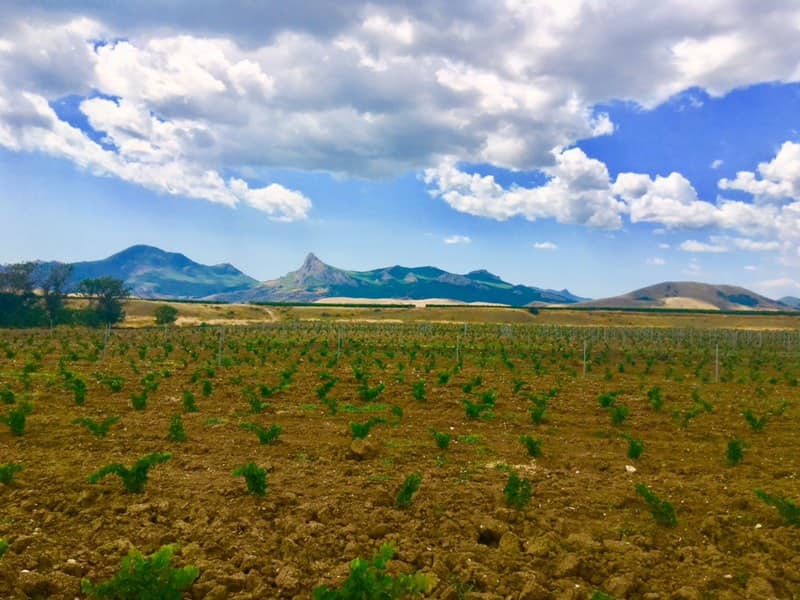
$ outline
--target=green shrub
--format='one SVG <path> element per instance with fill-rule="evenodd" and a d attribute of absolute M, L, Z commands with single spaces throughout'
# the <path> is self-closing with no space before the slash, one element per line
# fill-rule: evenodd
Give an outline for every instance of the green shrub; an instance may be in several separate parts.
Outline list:
<path fill-rule="evenodd" d="M 598 399 L 599 405 L 603 408 L 611 408 L 614 404 L 619 393 L 620 392 L 607 392 L 599 394 Z"/>
<path fill-rule="evenodd" d="M 160 453 L 156 452 L 145 456 L 138 460 L 130 470 L 119 463 L 110 464 L 103 467 L 99 470 L 91 475 L 87 479 L 89 483 L 96 483 L 108 475 L 114 474 L 120 477 L 126 490 L 132 493 L 142 493 L 148 478 L 148 474 L 151 467 L 157 464 L 163 463 L 167 461 L 171 458 L 171 454 L 167 453 Z"/>
<path fill-rule="evenodd" d="M 413 495 L 417 492 L 422 480 L 422 476 L 418 473 L 411 473 L 404 481 L 397 494 L 395 503 L 398 508 L 405 508 L 411 505 L 413 499 Z"/>
<path fill-rule="evenodd" d="M 442 450 L 448 450 L 451 439 L 451 435 L 447 433 L 443 433 L 439 432 L 432 428 L 428 430 L 434 438 L 435 441 L 438 448 Z"/>
<path fill-rule="evenodd" d="M 207 379 L 202 382 L 201 387 L 201 391 L 204 397 L 210 397 L 213 391 L 213 386 L 210 380 Z"/>
<path fill-rule="evenodd" d="M 4 404 L 14 404 L 16 400 L 15 399 L 15 394 L 11 388 L 7 385 L 2 389 L 0 389 L 0 401 Z"/>
<path fill-rule="evenodd" d="M 261 444 L 273 444 L 277 442 L 283 428 L 279 425 L 273 424 L 268 430 L 256 423 L 245 422 L 241 424 L 242 428 L 250 431 L 256 434 Z"/>
<path fill-rule="evenodd" d="M 758 432 L 762 431 L 766 424 L 768 419 L 768 415 L 766 414 L 759 418 L 749 409 L 746 409 L 743 414 L 743 416 L 750 426 L 754 432 Z"/>
<path fill-rule="evenodd" d="M 627 406 L 623 405 L 614 405 L 611 410 L 611 418 L 612 424 L 616 426 L 621 425 L 625 421 L 629 414 L 629 410 Z"/>
<path fill-rule="evenodd" d="M 33 408 L 31 404 L 27 402 L 24 402 L 17 405 L 5 416 L 0 418 L 0 422 L 6 423 L 9 427 L 13 435 L 18 436 L 23 436 L 25 428 L 27 416 L 32 412 Z"/>
<path fill-rule="evenodd" d="M 412 395 L 415 400 L 420 401 L 426 401 L 425 381 L 420 381 L 413 384 L 412 389 Z"/>
<path fill-rule="evenodd" d="M 363 423 L 351 422 L 349 424 L 351 431 L 352 439 L 363 439 L 367 437 L 372 427 L 381 423 L 385 423 L 385 419 L 377 417 L 374 417 Z"/>
<path fill-rule="evenodd" d="M 251 414 L 261 414 L 266 411 L 270 404 L 258 397 L 254 394 L 247 394 L 247 401 L 250 407 Z"/>
<path fill-rule="evenodd" d="M 650 402 L 653 409 L 657 411 L 660 411 L 663 405 L 663 400 L 661 395 L 661 391 L 660 387 L 653 387 L 647 392 L 647 396 Z"/>
<path fill-rule="evenodd" d="M 786 523 L 796 527 L 800 527 L 800 509 L 794 501 L 784 497 L 772 496 L 761 490 L 755 490 L 756 496 L 768 505 L 777 509 L 780 515 Z"/>
<path fill-rule="evenodd" d="M 124 385 L 124 378 L 117 376 L 108 375 L 100 378 L 100 383 L 106 386 L 110 391 L 115 393 L 121 391 Z"/>
<path fill-rule="evenodd" d="M 6 539 L 0 538 L 0 559 L 4 556 L 7 551 L 9 547 L 9 544 Z"/>
<path fill-rule="evenodd" d="M 84 426 L 94 435 L 99 438 L 105 437 L 109 431 L 111 426 L 118 422 L 121 418 L 118 416 L 112 416 L 100 422 L 99 423 L 90 418 L 78 418 L 71 422 L 74 424 Z"/>
<path fill-rule="evenodd" d="M 742 439 L 735 438 L 728 441 L 726 453 L 726 457 L 728 465 L 733 466 L 738 465 L 743 459 L 744 443 Z"/>
<path fill-rule="evenodd" d="M 531 496 L 531 482 L 526 478 L 520 478 L 513 470 L 509 475 L 508 480 L 503 491 L 506 502 L 509 506 L 519 509 L 523 508 L 530 502 Z"/>
<path fill-rule="evenodd" d="M 168 440 L 175 442 L 184 442 L 188 440 L 184 427 L 181 416 L 176 414 L 171 417 L 168 433 Z"/>
<path fill-rule="evenodd" d="M 445 371 L 438 373 L 438 384 L 441 385 L 447 385 L 449 382 L 451 377 L 451 373 Z"/>
<path fill-rule="evenodd" d="M 187 412 L 199 412 L 199 409 L 196 403 L 195 397 L 193 393 L 189 390 L 183 390 L 183 396 L 182 401 L 184 410 Z"/>
<path fill-rule="evenodd" d="M 623 437 L 628 443 L 627 457 L 633 460 L 638 460 L 641 456 L 644 450 L 644 444 L 642 440 L 638 438 L 634 438 L 630 436 L 623 434 L 622 438 Z"/>
<path fill-rule="evenodd" d="M 547 409 L 547 398 L 535 398 L 533 408 L 532 406 L 530 410 L 530 414 L 532 423 L 536 425 L 540 425 L 544 421 L 545 413 Z"/>
<path fill-rule="evenodd" d="M 590 600 L 615 600 L 614 596 L 606 593 L 599 590 L 594 590 Z"/>
<path fill-rule="evenodd" d="M 16 463 L 8 463 L 4 464 L 0 464 L 0 483 L 7 485 L 11 484 L 15 475 L 19 472 L 23 470 L 22 464 Z"/>
<path fill-rule="evenodd" d="M 350 572 L 349 576 L 340 589 L 332 589 L 326 586 L 319 586 L 313 590 L 312 600 L 394 600 L 411 596 L 415 596 L 429 592 L 431 586 L 427 578 L 419 573 L 407 575 L 403 574 L 393 576 L 386 574 L 386 565 L 393 556 L 394 552 L 392 545 L 384 544 L 371 561 L 357 558 L 350 562 Z"/>
<path fill-rule="evenodd" d="M 131 403 L 134 410 L 141 411 L 145 410 L 147 405 L 148 394 L 146 390 L 144 390 L 138 394 L 134 392 L 131 396 Z"/>
<path fill-rule="evenodd" d="M 266 469 L 260 468 L 253 462 L 251 462 L 236 468 L 232 474 L 237 477 L 244 477 L 247 488 L 250 494 L 257 496 L 264 496 L 267 490 L 266 477 Z"/>
<path fill-rule="evenodd" d="M 376 386 L 371 388 L 365 381 L 363 385 L 360 389 L 359 393 L 362 400 L 366 402 L 370 402 L 376 400 L 380 394 L 384 391 L 385 387 L 384 383 L 380 383 Z"/>
<path fill-rule="evenodd" d="M 146 559 L 140 551 L 134 549 L 122 560 L 117 575 L 109 581 L 95 584 L 85 577 L 81 582 L 81 591 L 90 597 L 97 598 L 107 598 L 117 600 L 139 600 L 145 598 L 149 600 L 181 600 L 185 589 L 189 587 L 199 575 L 199 569 L 191 564 L 181 568 L 171 568 L 170 564 L 176 545 L 165 545 Z"/>
<path fill-rule="evenodd" d="M 496 392 L 492 389 L 491 389 L 481 394 L 480 400 L 482 405 L 490 409 L 495 407 L 497 397 Z"/>
<path fill-rule="evenodd" d="M 84 405 L 87 391 L 87 387 L 84 381 L 78 377 L 74 377 L 68 381 L 67 386 L 73 393 L 74 401 L 76 405 Z"/>
<path fill-rule="evenodd" d="M 327 408 L 330 415 L 335 416 L 338 411 L 338 401 L 331 397 L 325 397 L 322 401 Z"/>
<path fill-rule="evenodd" d="M 519 438 L 520 442 L 524 445 L 527 451 L 529 456 L 536 458 L 542 456 L 542 440 L 540 439 L 534 438 L 531 436 L 524 435 Z"/>
<path fill-rule="evenodd" d="M 657 523 L 662 526 L 669 527 L 675 527 L 677 523 L 676 515 L 673 507 L 669 502 L 660 498 L 654 493 L 644 483 L 640 483 L 635 486 L 636 493 L 642 497 L 648 504 L 651 512 Z"/>
<path fill-rule="evenodd" d="M 327 395 L 336 384 L 339 379 L 334 377 L 329 379 L 318 388 L 316 390 L 316 394 L 319 400 L 323 401 L 326 399 Z"/>

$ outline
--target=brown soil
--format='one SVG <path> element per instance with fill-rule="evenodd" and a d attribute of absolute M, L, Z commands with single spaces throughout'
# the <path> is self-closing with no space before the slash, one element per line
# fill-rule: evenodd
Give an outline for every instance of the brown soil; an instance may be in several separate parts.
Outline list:
<path fill-rule="evenodd" d="M 397 549 L 389 571 L 431 574 L 432 598 L 589 599 L 596 589 L 620 598 L 677 599 L 800 598 L 800 533 L 754 495 L 756 489 L 800 501 L 799 362 L 796 341 L 725 349 L 720 382 L 714 384 L 713 350 L 634 335 L 590 346 L 590 371 L 583 377 L 582 342 L 567 330 L 555 335 L 532 328 L 474 328 L 458 341 L 463 368 L 441 384 L 438 375 L 454 368 L 456 328 L 419 329 L 362 325 L 348 331 L 336 366 L 337 332 L 318 325 L 277 324 L 267 328 L 226 330 L 220 367 L 218 332 L 189 328 L 169 332 L 174 351 L 165 357 L 162 331 L 115 331 L 108 349 L 91 356 L 104 334 L 79 330 L 0 333 L 0 388 L 9 383 L 19 401 L 29 397 L 35 407 L 21 438 L 0 427 L 0 462 L 25 465 L 10 487 L 0 484 L 0 534 L 11 546 L 0 560 L 0 598 L 80 598 L 80 579 L 108 580 L 131 547 L 148 554 L 171 542 L 181 546 L 172 563 L 198 565 L 200 573 L 187 598 L 309 598 L 314 586 L 342 584 L 352 558 L 371 557 L 384 542 Z M 155 450 L 172 452 L 171 461 L 153 468 L 143 494 L 129 494 L 114 475 L 93 486 L 85 478 L 112 461 L 127 465 Z M 289 388 L 272 396 L 264 414 L 250 415 L 244 388 L 279 384 L 282 369 L 298 364 Z M 676 508 L 678 524 L 673 529 L 658 525 L 633 487 L 641 481 Z M 266 497 L 254 498 L 231 470 L 251 460 L 268 469 Z M 503 491 L 510 469 L 532 481 L 532 502 L 521 510 L 507 507 Z M 469 420 L 460 401 L 495 389 L 498 398 L 491 418 Z M 77 407 L 58 370 L 58 360 L 67 357 L 66 368 L 88 384 L 87 404 Z M 362 402 L 351 364 L 359 359 L 372 387 L 382 380 L 387 389 L 373 402 Z M 406 475 L 420 472 L 423 482 L 409 509 L 395 508 L 395 495 Z M 71 422 L 78 417 L 104 418 L 122 416 L 106 438 L 99 439 Z M 145 411 L 132 410 L 130 398 L 148 372 L 160 374 Z M 254 434 L 239 427 L 245 421 L 284 427 L 277 444 L 261 446 Z M 625 424 L 615 427 L 597 395 L 619 391 L 617 402 L 631 409 Z M 531 423 L 529 395 L 555 389 L 542 425 Z M 323 371 L 340 379 L 328 395 L 340 403 L 334 417 L 316 397 Z M 364 443 L 352 442 L 348 423 L 384 417 Z M 725 461 L 726 442 L 735 436 L 746 441 L 744 462 L 731 468 Z M 170 416 L 181 413 L 189 441 L 176 444 L 166 439 Z M 748 407 L 759 416 L 772 411 L 763 432 L 753 432 L 740 414 Z M 646 449 L 638 461 L 627 458 L 623 433 L 643 439 Z M 542 457 L 530 459 L 518 438 L 524 434 L 542 438 Z M 449 449 L 440 452 L 428 431 L 431 427 L 454 436 Z M 180 399 L 185 388 L 194 392 L 200 413 L 184 413 Z M 207 364 L 214 368 L 210 398 L 200 392 L 205 375 L 191 377 Z M 124 389 L 112 393 L 94 374 L 123 376 Z M 661 412 L 652 409 L 646 391 L 659 385 L 665 402 Z M 698 405 L 692 393 L 711 405 L 682 427 L 680 418 Z M 26 393 L 20 373 L 31 362 L 38 364 Z M 426 381 L 426 401 L 413 399 L 412 383 Z M 468 396 L 461 386 L 480 375 L 483 383 Z M 391 406 L 402 407 L 402 418 L 392 414 Z M 513 368 L 502 358 L 501 343 Z"/>

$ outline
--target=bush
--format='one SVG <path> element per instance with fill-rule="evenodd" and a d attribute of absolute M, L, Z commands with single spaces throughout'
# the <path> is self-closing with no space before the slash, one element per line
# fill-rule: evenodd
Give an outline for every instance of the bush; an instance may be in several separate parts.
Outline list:
<path fill-rule="evenodd" d="M 598 398 L 599 405 L 603 408 L 611 408 L 614 404 L 619 393 L 620 392 L 606 392 L 599 395 Z"/>
<path fill-rule="evenodd" d="M 19 472 L 23 470 L 22 464 L 16 463 L 9 463 L 5 464 L 0 464 L 0 483 L 7 485 L 11 484 L 15 475 Z"/>
<path fill-rule="evenodd" d="M 367 437 L 372 427 L 378 424 L 386 422 L 384 418 L 375 417 L 370 419 L 364 423 L 350 422 L 349 424 L 351 431 L 352 439 L 363 439 Z"/>
<path fill-rule="evenodd" d="M 177 319 L 178 313 L 178 309 L 170 305 L 164 304 L 158 306 L 155 310 L 154 314 L 156 325 L 169 325 L 174 323 Z"/>
<path fill-rule="evenodd" d="M 142 411 L 146 409 L 148 396 L 147 391 L 143 391 L 139 393 L 133 393 L 131 396 L 131 402 L 134 409 L 138 411 Z"/>
<path fill-rule="evenodd" d="M 261 444 L 273 444 L 277 442 L 282 430 L 282 426 L 275 424 L 268 429 L 266 429 L 259 424 L 246 422 L 241 424 L 242 428 L 250 431 L 256 434 Z"/>
<path fill-rule="evenodd" d="M 800 508 L 790 499 L 776 496 L 772 496 L 761 490 L 755 490 L 756 496 L 768 505 L 777 509 L 780 515 L 786 523 L 800 528 Z"/>
<path fill-rule="evenodd" d="M 404 481 L 396 496 L 396 506 L 401 509 L 410 506 L 413 500 L 413 495 L 417 492 L 422 480 L 422 476 L 418 473 L 411 473 Z"/>
<path fill-rule="evenodd" d="M 0 539 L 0 558 L 2 558 L 7 551 L 9 547 L 8 543 L 5 539 L 1 538 Z"/>
<path fill-rule="evenodd" d="M 181 417 L 180 415 L 172 415 L 168 432 L 168 440 L 175 442 L 184 442 L 188 440 Z"/>
<path fill-rule="evenodd" d="M 199 412 L 199 409 L 196 403 L 194 394 L 188 390 L 184 390 L 182 402 L 183 402 L 183 407 L 186 412 Z"/>
<path fill-rule="evenodd" d="M 660 498 L 656 495 L 643 483 L 640 483 L 635 486 L 636 493 L 642 497 L 648 503 L 651 512 L 657 523 L 662 526 L 669 527 L 675 527 L 677 523 L 676 515 L 673 507 L 669 502 Z"/>
<path fill-rule="evenodd" d="M 2 389 L 0 391 L 0 401 L 4 404 L 15 404 L 15 394 L 11 388 L 7 385 Z"/>
<path fill-rule="evenodd" d="M 529 503 L 531 498 L 531 482 L 526 478 L 520 478 L 513 470 L 509 475 L 508 481 L 503 491 L 506 503 L 513 508 L 521 509 Z"/>
<path fill-rule="evenodd" d="M 66 385 L 73 393 L 75 404 L 80 406 L 84 404 L 85 402 L 87 387 L 84 381 L 77 377 L 72 377 Z"/>
<path fill-rule="evenodd" d="M 99 438 L 105 437 L 109 431 L 111 426 L 118 422 L 121 418 L 118 416 L 112 416 L 100 422 L 99 423 L 90 418 L 80 418 L 76 419 L 71 423 L 85 427 L 93 434 Z"/>
<path fill-rule="evenodd" d="M 627 406 L 623 405 L 615 405 L 611 410 L 611 420 L 613 425 L 617 426 L 622 424 L 629 415 L 629 410 Z"/>
<path fill-rule="evenodd" d="M 644 444 L 642 440 L 638 438 L 634 438 L 630 436 L 624 435 L 622 437 L 627 440 L 628 444 L 627 457 L 633 460 L 638 460 L 641 456 L 644 450 Z"/>
<path fill-rule="evenodd" d="M 663 400 L 661 395 L 661 391 L 660 387 L 653 387 L 647 392 L 647 396 L 650 401 L 652 408 L 657 411 L 660 411 L 663 405 Z"/>
<path fill-rule="evenodd" d="M 729 466 L 734 466 L 739 464 L 743 459 L 744 442 L 741 439 L 735 438 L 728 441 L 726 455 L 727 462 Z"/>
<path fill-rule="evenodd" d="M 340 589 L 332 589 L 326 586 L 319 586 L 313 590 L 312 600 L 393 600 L 410 596 L 416 596 L 430 591 L 431 586 L 427 578 L 419 573 L 407 575 L 403 574 L 391 576 L 386 573 L 386 564 L 392 559 L 394 552 L 392 545 L 384 544 L 371 561 L 359 558 L 354 559 L 350 564 L 350 572 L 349 576 Z"/>
<path fill-rule="evenodd" d="M 11 409 L 8 414 L 0 419 L 0 422 L 6 423 L 9 427 L 13 435 L 18 436 L 23 436 L 25 428 L 27 416 L 32 412 L 33 408 L 31 404 L 27 402 L 24 402 Z"/>
<path fill-rule="evenodd" d="M 768 419 L 768 415 L 766 414 L 759 418 L 749 409 L 746 409 L 743 414 L 743 416 L 750 426 L 754 432 L 758 432 L 762 431 L 765 426 Z"/>
<path fill-rule="evenodd" d="M 529 456 L 536 458 L 542 456 L 542 440 L 531 437 L 531 436 L 524 435 L 519 438 L 521 443 L 525 446 Z"/>
<path fill-rule="evenodd" d="M 248 490 L 252 495 L 265 496 L 267 488 L 266 479 L 266 469 L 260 468 L 253 462 L 251 462 L 236 468 L 232 474 L 237 477 L 241 476 L 245 478 L 245 482 Z"/>
<path fill-rule="evenodd" d="M 443 433 L 439 432 L 432 428 L 428 430 L 434 438 L 435 441 L 438 448 L 442 450 L 448 450 L 451 439 L 451 435 L 447 433 Z"/>
<path fill-rule="evenodd" d="M 365 382 L 359 391 L 361 399 L 366 402 L 370 402 L 376 400 L 380 394 L 384 391 L 385 387 L 384 383 L 380 383 L 376 386 L 372 388 Z"/>
<path fill-rule="evenodd" d="M 425 381 L 420 381 L 413 384 L 412 389 L 412 395 L 415 400 L 420 401 L 426 401 Z"/>
<path fill-rule="evenodd" d="M 537 398 L 534 402 L 534 406 L 530 410 L 531 419 L 532 423 L 536 425 L 540 425 L 544 421 L 545 413 L 547 409 L 547 398 Z"/>
<path fill-rule="evenodd" d="M 169 567 L 176 545 L 165 545 L 146 559 L 140 551 L 134 549 L 122 560 L 117 575 L 108 582 L 93 584 L 87 577 L 81 580 L 81 591 L 92 598 L 108 598 L 118 600 L 138 600 L 144 598 L 151 600 L 181 600 L 184 590 L 190 586 L 199 575 L 199 569 L 191 564 L 181 568 Z"/>
<path fill-rule="evenodd" d="M 145 456 L 138 460 L 130 470 L 117 462 L 103 467 L 99 470 L 88 477 L 88 482 L 93 484 L 98 482 L 109 474 L 114 474 L 120 477 L 126 490 L 132 493 L 142 493 L 148 478 L 148 474 L 151 467 L 157 464 L 163 463 L 167 461 L 171 458 L 171 454 L 167 453 L 159 453 L 155 452 Z"/>

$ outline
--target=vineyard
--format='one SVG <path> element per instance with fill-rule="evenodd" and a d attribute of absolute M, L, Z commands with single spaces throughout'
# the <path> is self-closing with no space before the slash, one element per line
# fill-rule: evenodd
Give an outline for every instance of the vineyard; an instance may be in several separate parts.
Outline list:
<path fill-rule="evenodd" d="M 0 332 L 0 598 L 96 598 L 161 565 L 179 598 L 349 598 L 347 590 L 381 588 L 390 597 L 546 599 L 669 598 L 685 599 L 800 598 L 800 331 L 486 324 L 275 322 L 253 326 L 164 328 L 103 331 L 75 328 Z"/>

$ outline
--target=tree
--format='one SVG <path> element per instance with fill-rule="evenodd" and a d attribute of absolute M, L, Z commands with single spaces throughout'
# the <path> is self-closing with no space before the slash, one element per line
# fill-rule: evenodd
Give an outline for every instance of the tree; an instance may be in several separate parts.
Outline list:
<path fill-rule="evenodd" d="M 99 325 L 100 324 L 111 325 L 124 319 L 123 300 L 129 295 L 129 291 L 121 280 L 110 277 L 102 277 L 82 280 L 78 291 L 90 299 L 90 305 L 87 311 L 87 320 L 89 324 Z"/>
<path fill-rule="evenodd" d="M 25 327 L 42 325 L 46 323 L 45 316 L 34 290 L 34 273 L 37 263 L 31 262 L 13 264 L 0 268 L 0 326 Z"/>
<path fill-rule="evenodd" d="M 178 309 L 173 306 L 165 304 L 162 304 L 157 307 L 154 313 L 156 324 L 161 325 L 168 325 L 172 324 L 176 321 L 178 314 Z"/>
<path fill-rule="evenodd" d="M 51 269 L 46 279 L 42 282 L 41 286 L 43 295 L 44 307 L 51 324 L 57 323 L 64 320 L 65 311 L 64 308 L 64 292 L 66 284 L 73 271 L 73 266 L 68 264 L 60 263 L 56 263 Z"/>

